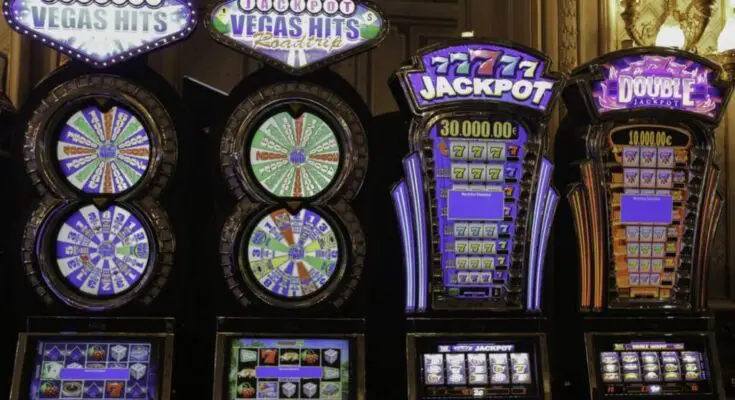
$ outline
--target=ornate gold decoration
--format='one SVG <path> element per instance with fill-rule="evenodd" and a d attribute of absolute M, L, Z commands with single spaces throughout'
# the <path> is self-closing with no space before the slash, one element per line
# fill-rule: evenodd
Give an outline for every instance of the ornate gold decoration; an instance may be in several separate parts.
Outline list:
<path fill-rule="evenodd" d="M 673 16 L 675 20 L 679 22 L 686 39 L 684 50 L 695 51 L 710 21 L 716 0 L 690 0 L 685 7 L 681 7 L 676 0 L 667 0 L 663 2 L 659 0 L 621 0 L 621 5 L 623 9 L 621 16 L 625 24 L 625 30 L 633 41 L 639 46 L 653 46 L 657 35 L 664 22 L 669 16 Z"/>

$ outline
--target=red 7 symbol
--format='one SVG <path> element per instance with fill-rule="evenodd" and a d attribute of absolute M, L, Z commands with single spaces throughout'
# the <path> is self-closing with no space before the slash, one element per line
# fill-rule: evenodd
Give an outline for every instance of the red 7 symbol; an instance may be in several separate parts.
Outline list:
<path fill-rule="evenodd" d="M 483 49 L 475 50 L 469 49 L 470 57 L 470 62 L 473 62 L 479 60 L 483 61 L 478 69 L 477 74 L 485 76 L 492 76 L 493 74 L 496 61 L 501 52 L 497 51 L 485 50 Z"/>

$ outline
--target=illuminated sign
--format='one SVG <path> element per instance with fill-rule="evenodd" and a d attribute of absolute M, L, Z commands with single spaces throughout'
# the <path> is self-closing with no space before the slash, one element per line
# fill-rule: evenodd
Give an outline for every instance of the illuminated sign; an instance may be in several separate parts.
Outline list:
<path fill-rule="evenodd" d="M 404 89 L 410 96 L 415 111 L 420 112 L 440 105 L 445 106 L 458 103 L 491 101 L 518 105 L 541 111 L 546 111 L 553 96 L 555 87 L 559 80 L 545 76 L 546 60 L 540 56 L 536 56 L 520 50 L 495 44 L 469 43 L 430 50 L 419 55 L 413 65 L 398 72 L 403 82 Z"/>
<path fill-rule="evenodd" d="M 718 114 L 723 102 L 723 90 L 714 86 L 715 72 L 712 68 L 691 60 L 673 56 L 644 55 L 625 57 L 602 66 L 604 80 L 593 83 L 593 97 L 597 108 L 600 113 L 633 108 L 665 108 L 685 111 L 712 117 Z"/>
<path fill-rule="evenodd" d="M 19 32 L 92 65 L 102 67 L 110 65 L 172 43 L 188 36 L 196 25 L 195 11 L 192 3 L 185 0 L 49 0 L 9 0 L 4 2 L 4 14 L 7 21 L 12 28 Z"/>
<path fill-rule="evenodd" d="M 383 39 L 387 30 L 387 22 L 374 5 L 356 0 L 226 0 L 215 5 L 206 21 L 211 35 L 216 41 L 291 73 L 299 74 L 308 72 L 372 47 L 377 46 Z"/>

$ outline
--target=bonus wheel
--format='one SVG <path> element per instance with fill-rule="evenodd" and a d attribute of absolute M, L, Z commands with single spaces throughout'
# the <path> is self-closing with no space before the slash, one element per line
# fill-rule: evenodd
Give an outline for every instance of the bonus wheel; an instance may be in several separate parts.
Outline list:
<path fill-rule="evenodd" d="M 324 119 L 309 112 L 305 112 L 295 118 L 288 112 L 280 112 L 265 120 L 257 129 L 250 144 L 250 167 L 257 182 L 269 193 L 279 198 L 311 198 L 325 191 L 333 182 L 340 166 L 341 154 L 336 134 Z"/>
<path fill-rule="evenodd" d="M 277 297 L 292 299 L 301 299 L 318 293 L 329 283 L 336 271 L 341 260 L 344 256 L 337 238 L 338 234 L 328 220 L 315 211 L 303 209 L 294 215 L 283 209 L 278 209 L 261 218 L 247 237 L 246 251 L 247 257 L 243 264 L 261 287 Z"/>
<path fill-rule="evenodd" d="M 172 241 L 162 240 L 170 237 L 167 218 L 152 200 L 148 200 L 144 212 L 132 205 L 117 203 L 101 208 L 89 203 L 66 204 L 59 202 L 44 201 L 33 215 L 26 232 L 35 236 L 26 238 L 26 254 L 35 254 L 33 258 L 26 260 L 30 267 L 29 279 L 34 286 L 41 284 L 35 276 L 40 275 L 46 288 L 61 301 L 76 308 L 91 311 L 102 311 L 120 307 L 134 300 L 149 301 L 165 285 L 169 271 L 173 245 Z M 36 291 L 44 297 L 50 295 L 46 290 Z"/>
<path fill-rule="evenodd" d="M 121 77 L 101 74 L 88 74 L 64 82 L 49 93 L 36 109 L 29 121 L 26 133 L 26 170 L 41 194 L 51 192 L 66 199 L 114 196 L 119 201 L 144 192 L 155 196 L 164 186 L 173 172 L 177 157 L 177 140 L 173 120 L 159 100 L 148 90 Z"/>
<path fill-rule="evenodd" d="M 338 194 L 345 199 L 352 199 L 361 187 L 367 165 L 366 137 L 363 126 L 355 112 L 341 99 L 331 92 L 318 85 L 300 82 L 267 86 L 244 100 L 235 110 L 228 121 L 222 138 L 221 151 L 223 170 L 232 191 L 240 198 L 246 195 L 254 200 L 271 203 L 286 200 L 318 202 L 335 198 Z"/>
<path fill-rule="evenodd" d="M 141 220 L 123 207 L 113 205 L 102 212 L 92 205 L 87 205 L 74 212 L 63 221 L 56 238 L 56 263 L 59 273 L 72 287 L 89 296 L 102 298 L 121 294 L 129 290 L 138 283 L 150 267 L 151 260 L 150 249 L 151 239 Z"/>
<path fill-rule="evenodd" d="M 93 106 L 89 106 L 73 114 L 65 123 L 57 143 L 57 158 L 61 172 L 74 187 L 87 194 L 118 194 L 129 190 L 141 180 L 149 167 L 151 151 L 151 142 L 147 131 L 135 115 L 121 107 L 113 107 L 104 112 Z"/>
<path fill-rule="evenodd" d="M 317 305 L 329 299 L 340 304 L 349 298 L 361 276 L 365 251 L 364 237 L 355 216 L 345 203 L 339 203 L 335 208 L 315 207 L 303 208 L 295 212 L 275 206 L 264 209 L 250 204 L 241 205 L 225 225 L 222 238 L 223 248 L 227 255 L 223 257 L 225 274 L 231 281 L 230 289 L 247 306 L 250 302 L 247 295 L 251 293 L 266 304 L 282 308 L 303 308 Z"/>

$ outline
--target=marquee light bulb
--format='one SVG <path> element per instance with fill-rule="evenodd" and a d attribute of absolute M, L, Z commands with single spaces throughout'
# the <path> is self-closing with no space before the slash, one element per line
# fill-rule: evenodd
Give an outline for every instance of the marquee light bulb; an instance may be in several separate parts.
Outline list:
<path fill-rule="evenodd" d="M 727 20 L 726 24 L 718 38 L 718 43 L 717 48 L 718 52 L 722 52 L 731 50 L 735 50 L 735 16 L 730 15 Z"/>
<path fill-rule="evenodd" d="M 660 29 L 656 38 L 656 46 L 663 47 L 671 47 L 681 49 L 684 47 L 686 41 L 683 30 L 678 22 L 674 17 L 670 15 Z"/>

